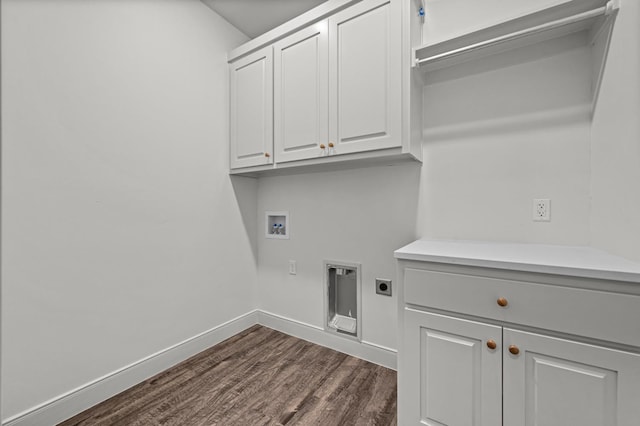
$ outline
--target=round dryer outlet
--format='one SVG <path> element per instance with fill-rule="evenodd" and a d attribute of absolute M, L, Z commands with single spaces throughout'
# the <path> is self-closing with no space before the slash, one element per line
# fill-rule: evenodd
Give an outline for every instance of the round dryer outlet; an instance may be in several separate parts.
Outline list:
<path fill-rule="evenodd" d="M 376 279 L 376 294 L 384 295 L 387 296 L 391 296 L 392 294 L 392 281 L 387 279 Z"/>

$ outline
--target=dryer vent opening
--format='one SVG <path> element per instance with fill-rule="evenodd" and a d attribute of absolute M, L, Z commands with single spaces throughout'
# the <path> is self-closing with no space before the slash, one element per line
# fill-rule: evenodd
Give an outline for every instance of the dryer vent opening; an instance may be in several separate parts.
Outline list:
<path fill-rule="evenodd" d="M 361 307 L 360 302 L 360 265 L 356 264 L 325 262 L 325 275 L 326 281 L 325 304 L 326 308 L 325 317 L 325 330 L 341 335 L 355 338 L 359 340 L 361 327 L 360 316 Z"/>

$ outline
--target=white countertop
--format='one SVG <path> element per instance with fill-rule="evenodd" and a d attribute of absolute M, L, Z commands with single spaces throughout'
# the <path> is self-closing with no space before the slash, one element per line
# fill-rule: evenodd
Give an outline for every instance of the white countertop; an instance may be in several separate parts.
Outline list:
<path fill-rule="evenodd" d="M 414 242 L 395 251 L 395 257 L 399 259 L 484 267 L 520 271 L 554 274 L 640 283 L 640 264 L 590 247 L 537 244 L 450 240 L 431 240 L 423 239 Z"/>

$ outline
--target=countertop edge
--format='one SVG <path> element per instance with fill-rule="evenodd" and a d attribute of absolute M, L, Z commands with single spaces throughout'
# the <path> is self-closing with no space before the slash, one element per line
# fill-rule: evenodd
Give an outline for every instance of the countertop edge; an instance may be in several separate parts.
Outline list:
<path fill-rule="evenodd" d="M 619 281 L 640 284 L 640 272 L 638 273 L 627 271 L 555 265 L 508 261 L 503 261 L 492 259 L 470 258 L 462 256 L 453 256 L 419 253 L 412 253 L 399 249 L 394 252 L 394 257 L 398 260 L 416 261 L 457 265 L 490 268 L 514 271 L 538 273 L 558 275 L 574 277 Z"/>

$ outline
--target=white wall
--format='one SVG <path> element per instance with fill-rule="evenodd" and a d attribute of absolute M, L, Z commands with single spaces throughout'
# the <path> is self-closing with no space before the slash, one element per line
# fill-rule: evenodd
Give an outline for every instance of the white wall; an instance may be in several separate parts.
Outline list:
<path fill-rule="evenodd" d="M 2 0 L 2 182 L 2 251 L 2 405 L 5 419 L 254 309 L 255 300 L 252 296 L 256 280 L 255 237 L 256 181 L 228 178 L 228 98 L 226 52 L 247 38 L 197 0 L 78 1 L 74 0 Z"/>
<path fill-rule="evenodd" d="M 640 262 L 640 3 L 636 1 L 623 1 L 614 29 L 612 40 L 592 129 L 592 208 L 591 231 L 592 245 Z"/>
<path fill-rule="evenodd" d="M 591 86 L 590 50 L 584 46 L 586 33 L 537 45 L 428 74 L 423 97 L 424 149 L 420 196 L 419 233 L 423 237 L 584 245 L 589 243 L 589 142 Z M 532 204 L 534 198 L 551 198 L 551 222 L 532 222 Z"/>
<path fill-rule="evenodd" d="M 368 168 L 327 173 L 319 173 L 291 176 L 260 178 L 258 193 L 258 236 L 259 270 L 258 297 L 261 309 L 318 327 L 324 326 L 323 260 L 354 262 L 362 264 L 362 340 L 389 348 L 396 349 L 396 298 L 375 295 L 375 278 L 395 278 L 394 250 L 414 240 L 418 197 L 419 168 L 415 165 Z M 289 240 L 265 239 L 264 211 L 289 210 L 291 223 Z M 297 261 L 297 275 L 288 275 L 288 260 Z"/>

